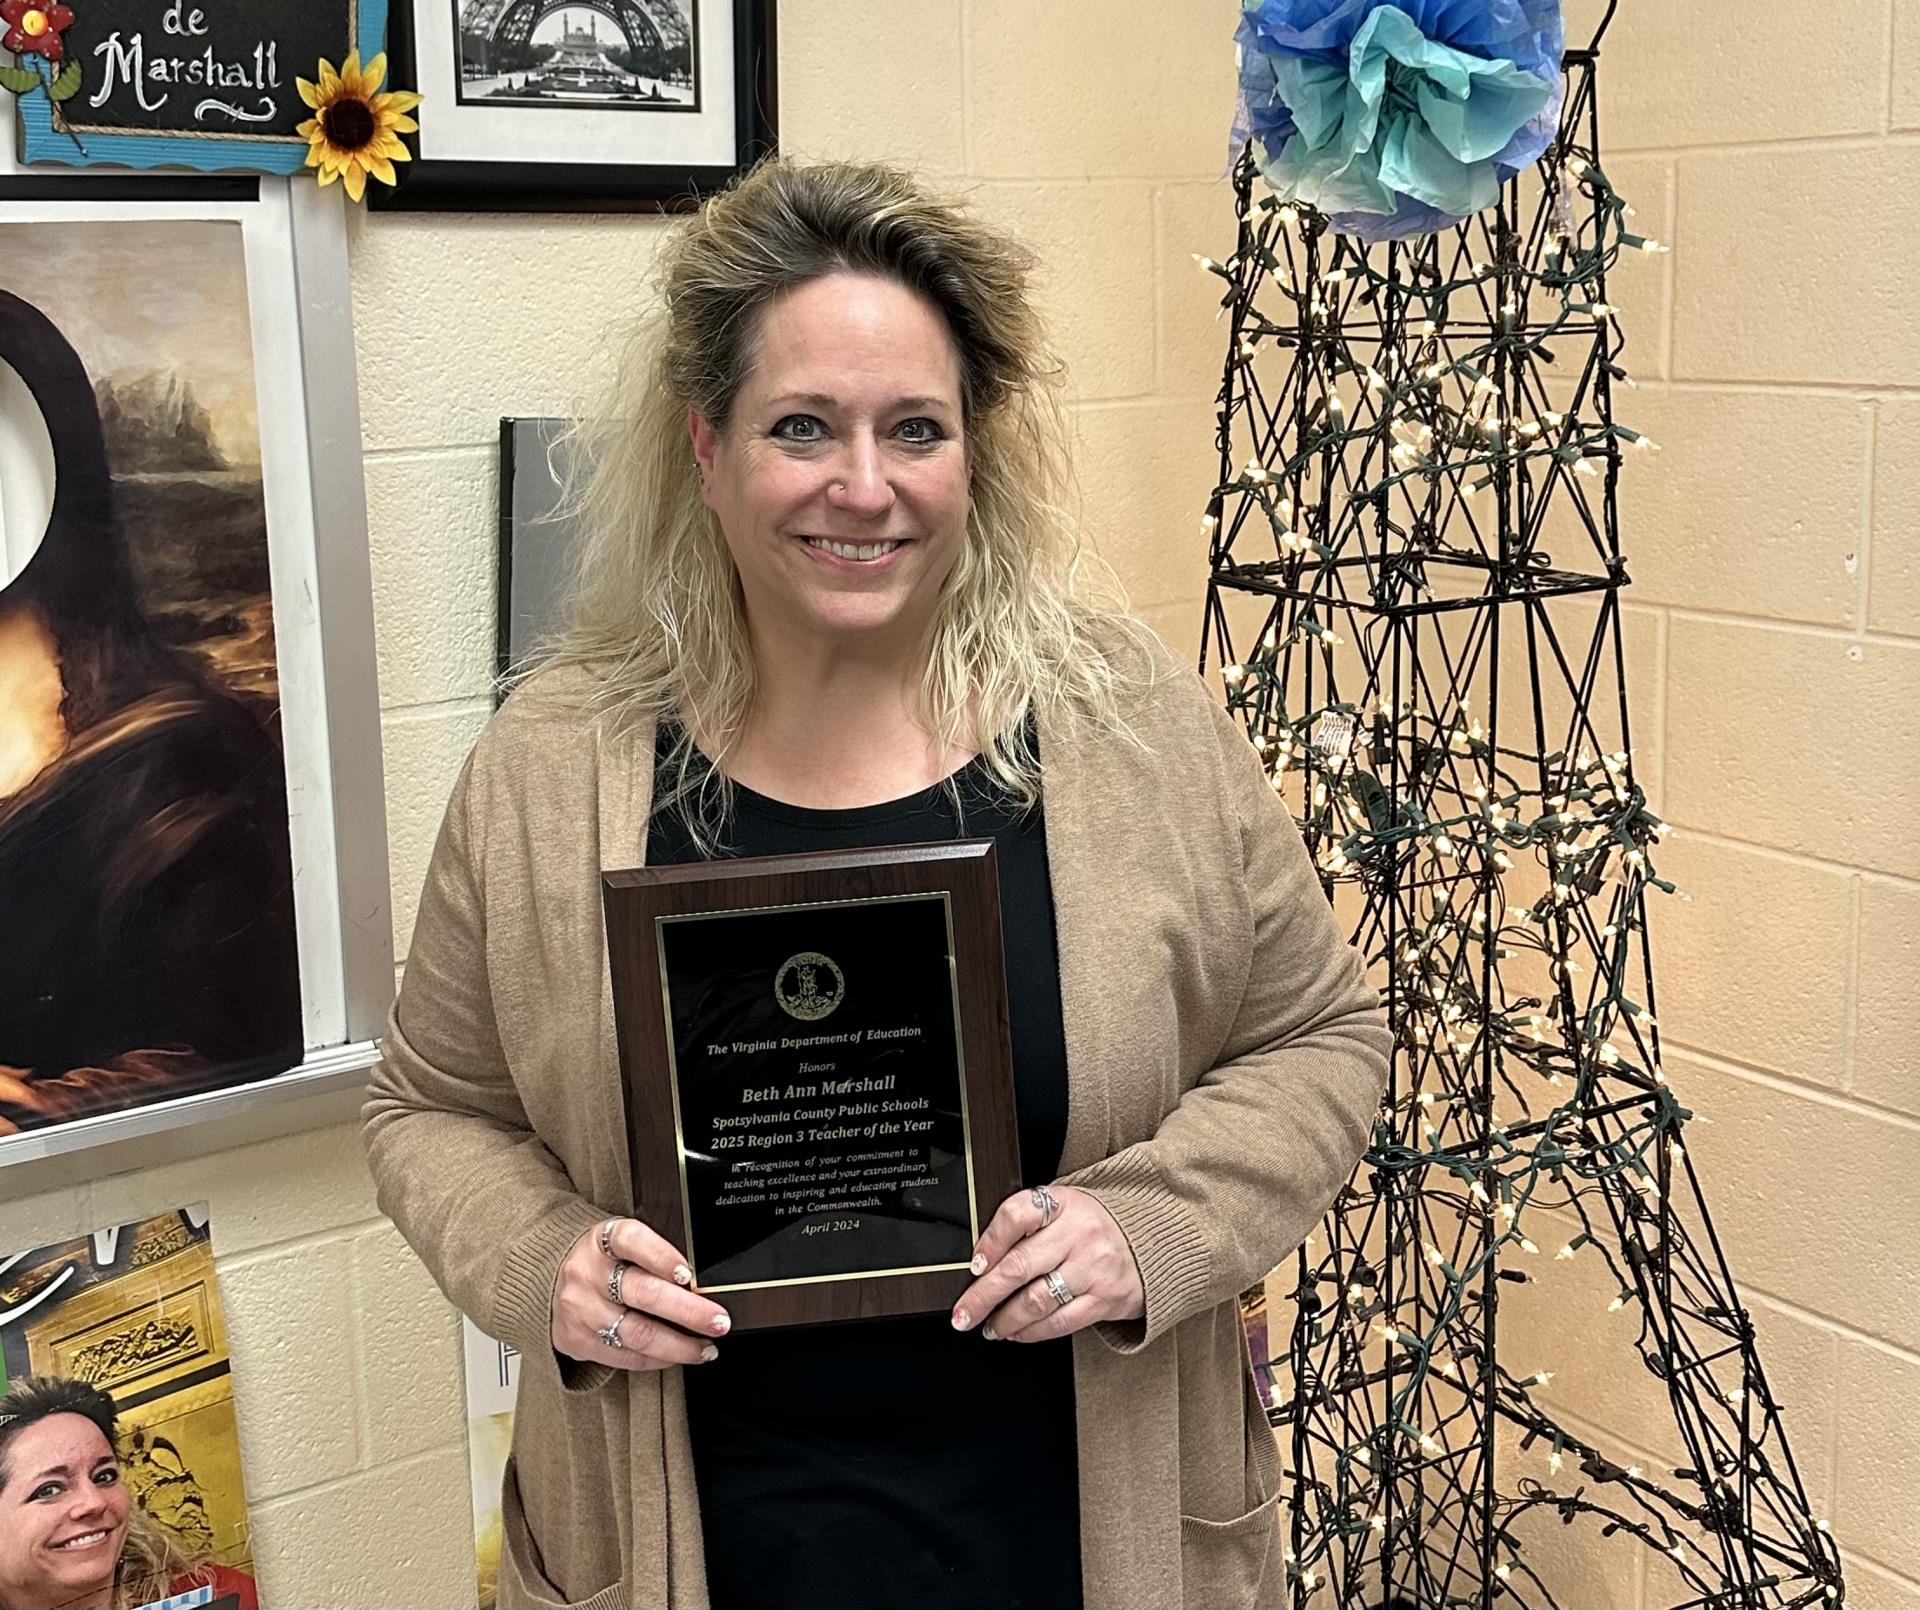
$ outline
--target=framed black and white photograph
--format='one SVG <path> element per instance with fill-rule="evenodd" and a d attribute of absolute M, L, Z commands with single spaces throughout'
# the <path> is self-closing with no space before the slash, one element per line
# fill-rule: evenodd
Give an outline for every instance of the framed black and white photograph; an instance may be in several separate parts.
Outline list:
<path fill-rule="evenodd" d="M 414 160 L 401 166 L 399 187 L 375 192 L 371 204 L 380 209 L 552 211 L 681 210 L 725 183 L 772 147 L 776 136 L 775 0 L 394 0 L 388 25 L 392 85 L 423 94 L 419 133 L 406 138 Z"/>
<path fill-rule="evenodd" d="M 456 101 L 464 105 L 676 111 L 697 114 L 701 111 L 693 24 L 698 0 L 618 0 L 603 9 L 598 3 L 547 8 L 522 0 L 453 0 L 457 31 Z"/>

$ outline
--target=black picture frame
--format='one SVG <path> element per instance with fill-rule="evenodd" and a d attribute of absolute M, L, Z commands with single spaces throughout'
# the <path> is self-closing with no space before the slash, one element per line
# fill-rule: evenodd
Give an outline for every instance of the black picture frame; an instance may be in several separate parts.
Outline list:
<path fill-rule="evenodd" d="M 474 161 L 421 159 L 419 134 L 403 136 L 413 160 L 396 164 L 398 186 L 369 185 L 367 204 L 376 211 L 686 213 L 777 147 L 777 0 L 730 0 L 733 14 L 735 111 L 735 159 L 730 165 L 698 166 L 648 164 L 570 163 L 563 160 Z M 390 88 L 420 91 L 415 44 L 417 11 L 447 0 L 392 0 L 387 43 Z M 429 99 L 416 116 L 431 118 L 434 104 Z"/>

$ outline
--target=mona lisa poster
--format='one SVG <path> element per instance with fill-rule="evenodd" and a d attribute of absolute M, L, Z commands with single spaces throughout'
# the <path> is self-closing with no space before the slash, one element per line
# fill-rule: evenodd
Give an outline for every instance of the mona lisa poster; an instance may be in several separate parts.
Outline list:
<path fill-rule="evenodd" d="M 0 488 L 7 529 L 0 551 L 0 890 L 8 936 L 0 951 L 0 1134 L 85 1117 L 275 1074 L 302 1060 L 303 1039 L 267 533 L 241 225 L 227 222 L 144 220 L 0 225 L 0 431 L 51 447 L 51 506 L 37 509 L 19 486 Z"/>

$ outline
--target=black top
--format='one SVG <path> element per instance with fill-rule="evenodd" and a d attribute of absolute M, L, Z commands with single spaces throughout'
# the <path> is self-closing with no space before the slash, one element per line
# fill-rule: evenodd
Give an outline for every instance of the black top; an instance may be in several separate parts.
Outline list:
<path fill-rule="evenodd" d="M 1075 1610 L 1081 1603 L 1077 1455 L 1070 1340 L 1018 1345 L 955 1332 L 945 1313 L 743 1334 L 720 1342 L 718 1360 L 683 1372 L 712 1603 L 716 1610 L 824 1610 L 847 1605 Z M 795 808 L 736 785 L 725 855 L 752 856 L 977 837 L 996 840 L 1022 1169 L 1029 1183 L 1057 1175 L 1067 1119 L 1066 1059 L 1054 915 L 1041 810 L 1021 814 L 977 760 L 958 775 L 965 822 L 943 786 L 874 806 L 834 810 Z M 677 811 L 653 817 L 645 857 L 651 865 L 701 860 Z M 663 729 L 658 753 L 663 759 L 673 734 Z"/>

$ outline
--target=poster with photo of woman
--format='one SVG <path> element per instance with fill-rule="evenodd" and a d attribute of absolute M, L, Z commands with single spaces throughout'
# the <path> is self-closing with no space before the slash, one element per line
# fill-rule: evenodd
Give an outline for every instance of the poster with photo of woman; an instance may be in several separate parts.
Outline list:
<path fill-rule="evenodd" d="M 205 1206 L 191 1206 L 0 1259 L 0 1610 L 59 1605 L 160 1606 L 173 1610 L 259 1610 L 226 1335 Z"/>

